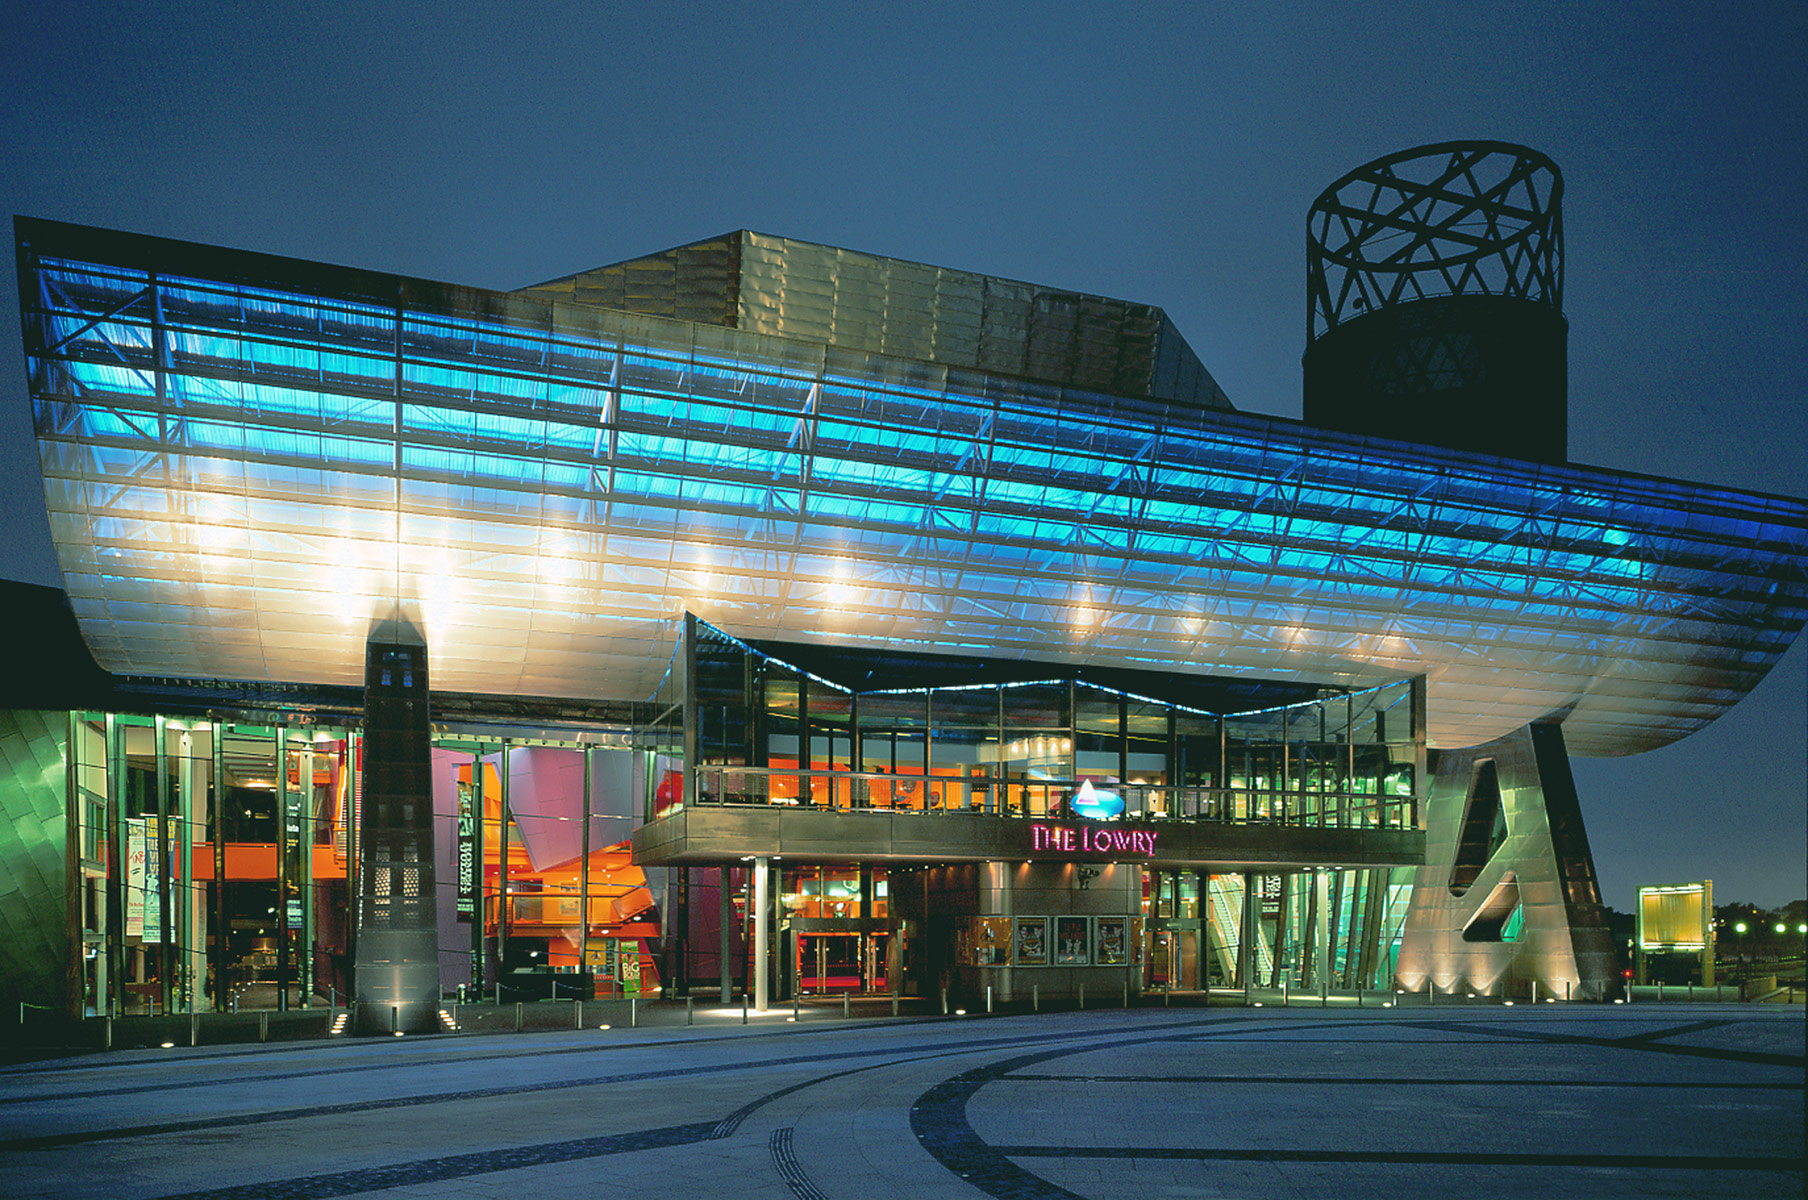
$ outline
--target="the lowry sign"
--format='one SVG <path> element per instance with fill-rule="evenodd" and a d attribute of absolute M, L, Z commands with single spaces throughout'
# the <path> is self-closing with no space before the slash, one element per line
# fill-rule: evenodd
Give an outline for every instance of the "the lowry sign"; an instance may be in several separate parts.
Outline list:
<path fill-rule="evenodd" d="M 1030 848 L 1032 852 L 1068 852 L 1080 854 L 1100 854 L 1125 857 L 1154 857 L 1158 833 L 1147 830 L 1094 825 L 1085 823 L 1059 824 L 1032 822 L 1030 826 Z"/>

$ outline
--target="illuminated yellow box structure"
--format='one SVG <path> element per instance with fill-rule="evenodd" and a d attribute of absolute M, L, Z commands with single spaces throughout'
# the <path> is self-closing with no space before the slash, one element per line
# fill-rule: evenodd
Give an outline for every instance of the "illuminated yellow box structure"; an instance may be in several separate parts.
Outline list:
<path fill-rule="evenodd" d="M 1639 984 L 1647 983 L 1647 955 L 1679 953 L 1700 955 L 1703 986 L 1714 986 L 1715 932 L 1713 918 L 1712 880 L 1688 883 L 1646 886 L 1638 889 L 1636 955 Z"/>

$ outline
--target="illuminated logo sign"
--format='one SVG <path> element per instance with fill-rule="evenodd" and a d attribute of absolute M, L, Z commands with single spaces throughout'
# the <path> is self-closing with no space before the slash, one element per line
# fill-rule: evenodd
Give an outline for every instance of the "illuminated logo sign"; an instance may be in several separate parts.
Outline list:
<path fill-rule="evenodd" d="M 1139 855 L 1145 857 L 1154 857 L 1158 833 L 1149 830 L 1113 828 L 1100 828 L 1088 825 L 1056 825 L 1037 822 L 1030 825 L 1031 851 L 1047 851 L 1107 854 L 1120 856 Z"/>
<path fill-rule="evenodd" d="M 1095 820 L 1115 818 L 1125 811 L 1125 802 L 1121 796 L 1112 791 L 1095 789 L 1090 780 L 1083 782 L 1071 803 L 1075 815 Z"/>

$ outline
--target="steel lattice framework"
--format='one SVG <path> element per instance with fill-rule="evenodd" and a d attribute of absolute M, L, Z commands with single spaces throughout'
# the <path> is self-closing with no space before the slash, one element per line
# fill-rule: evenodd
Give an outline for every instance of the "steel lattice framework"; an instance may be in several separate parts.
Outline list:
<path fill-rule="evenodd" d="M 737 636 L 1364 685 L 1427 673 L 1434 745 L 1480 743 L 1534 719 L 1561 717 L 1574 752 L 1622 753 L 1664 744 L 1711 720 L 1749 690 L 1787 648 L 1808 616 L 1808 505 L 1800 500 L 1364 439 L 1244 414 L 1175 408 L 772 336 L 40 222 L 19 222 L 26 351 L 52 530 L 81 629 L 104 667 L 133 674 L 357 684 L 372 622 L 399 615 L 425 632 L 436 688 L 598 699 L 649 697 L 659 685 L 686 609 Z"/>
<path fill-rule="evenodd" d="M 1318 338 L 1351 316 L 1416 300 L 1448 296 L 1483 295 L 1528 300 L 1562 311 L 1562 179 L 1551 159 L 1529 148 L 1498 142 L 1451 142 L 1416 148 L 1380 158 L 1345 175 L 1320 195 L 1308 212 L 1308 340 Z"/>

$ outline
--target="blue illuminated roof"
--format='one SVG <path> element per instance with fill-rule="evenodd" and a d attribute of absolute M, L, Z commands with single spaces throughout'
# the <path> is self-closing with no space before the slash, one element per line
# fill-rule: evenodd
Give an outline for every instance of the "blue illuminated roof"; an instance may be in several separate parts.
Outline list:
<path fill-rule="evenodd" d="M 1808 614 L 1808 507 L 1802 501 L 1581 467 L 1534 464 L 1316 430 L 1295 422 L 1095 391 L 805 340 L 21 219 L 18 228 L 28 364 L 52 530 L 77 618 L 101 665 L 132 674 L 357 683 L 372 622 L 400 618 L 427 634 L 436 686 L 459 691 L 617 699 L 651 695 L 687 608 L 736 637 L 1195 673 L 1239 673 L 1356 687 L 1426 673 L 1433 745 L 1474 744 L 1534 719 L 1562 718 L 1573 751 L 1616 754 L 1663 744 L 1714 718 L 1750 689 L 1795 638 Z"/>

